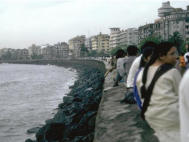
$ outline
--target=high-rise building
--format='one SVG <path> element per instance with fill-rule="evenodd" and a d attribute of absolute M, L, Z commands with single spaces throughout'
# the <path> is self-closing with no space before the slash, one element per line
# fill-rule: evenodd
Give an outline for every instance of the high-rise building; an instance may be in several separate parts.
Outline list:
<path fill-rule="evenodd" d="M 125 30 L 121 30 L 120 34 L 119 35 L 118 42 L 118 46 L 122 46 L 133 45 L 138 45 L 138 29 L 136 28 L 129 28 Z"/>
<path fill-rule="evenodd" d="M 88 37 L 90 38 L 86 38 L 85 42 L 85 46 L 90 52 L 92 49 L 92 43 L 91 38 L 93 37 Z"/>
<path fill-rule="evenodd" d="M 138 29 L 136 28 L 129 28 L 125 30 L 120 30 L 120 28 L 110 28 L 111 31 L 110 36 L 110 43 L 109 41 L 110 49 L 112 49 L 118 47 L 126 46 L 131 45 L 138 45 Z"/>
<path fill-rule="evenodd" d="M 105 51 L 106 53 L 109 52 L 109 40 L 110 36 L 108 34 L 104 34 L 100 33 L 98 35 L 91 37 L 92 49 L 93 50 L 95 50 L 99 52 L 101 51 Z"/>
<path fill-rule="evenodd" d="M 59 58 L 67 58 L 69 55 L 69 45 L 65 42 L 62 42 L 55 44 L 54 47 L 56 50 L 56 57 Z"/>
<path fill-rule="evenodd" d="M 120 32 L 120 28 L 116 28 L 118 27 L 114 28 L 110 28 L 110 35 L 109 46 L 110 50 L 117 47 L 119 43 L 119 37 L 121 30 Z"/>
<path fill-rule="evenodd" d="M 69 40 L 69 49 L 71 54 L 76 57 L 80 57 L 80 53 L 81 47 L 82 46 L 85 44 L 85 35 L 80 35 L 82 36 L 77 36 Z"/>
<path fill-rule="evenodd" d="M 155 35 L 155 36 L 159 36 L 163 39 L 165 40 L 169 39 L 171 35 L 173 35 L 174 32 L 179 32 L 185 41 L 189 41 L 189 6 L 187 6 L 186 10 L 184 10 L 181 8 L 175 8 L 171 6 L 169 1 L 167 2 L 162 3 L 162 8 L 161 6 L 158 10 L 158 15 L 160 18 L 155 20 L 155 22 L 150 24 L 147 24 L 143 26 L 139 27 L 139 41 L 140 41 L 148 36 Z"/>
<path fill-rule="evenodd" d="M 30 56 L 33 55 L 41 55 L 42 54 L 41 51 L 41 47 L 34 44 L 32 44 L 29 48 L 28 46 L 28 51 Z"/>

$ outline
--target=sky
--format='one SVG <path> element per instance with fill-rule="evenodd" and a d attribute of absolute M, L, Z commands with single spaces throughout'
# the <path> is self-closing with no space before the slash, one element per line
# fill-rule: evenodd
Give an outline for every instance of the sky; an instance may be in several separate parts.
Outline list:
<path fill-rule="evenodd" d="M 0 48 L 27 48 L 33 44 L 40 45 L 51 44 L 55 44 L 58 42 L 68 42 L 68 40 L 78 35 L 86 35 L 86 37 L 99 34 L 100 32 L 104 34 L 110 34 L 109 28 L 118 27 L 122 30 L 133 27 L 137 28 L 148 23 L 153 23 L 155 19 L 159 18 L 157 10 L 162 6 L 162 2 L 164 2 L 167 0 L 0 0 Z M 181 8 L 186 9 L 186 6 L 189 5 L 189 0 L 170 0 L 171 6 L 177 8 Z"/>

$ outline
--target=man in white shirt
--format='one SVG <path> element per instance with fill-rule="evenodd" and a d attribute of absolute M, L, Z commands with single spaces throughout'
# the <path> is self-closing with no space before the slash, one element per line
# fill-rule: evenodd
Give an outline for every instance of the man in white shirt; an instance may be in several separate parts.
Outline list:
<path fill-rule="evenodd" d="M 134 80 L 135 75 L 139 69 L 140 64 L 142 55 L 141 55 L 135 59 L 132 64 L 130 68 L 126 84 L 127 85 L 127 89 L 131 89 L 133 88 Z M 153 47 L 157 46 L 154 42 L 150 41 L 146 41 L 148 42 L 145 42 L 141 48 L 141 54 L 143 54 L 143 50 L 144 51 L 146 47 L 151 48 L 155 48 Z"/>

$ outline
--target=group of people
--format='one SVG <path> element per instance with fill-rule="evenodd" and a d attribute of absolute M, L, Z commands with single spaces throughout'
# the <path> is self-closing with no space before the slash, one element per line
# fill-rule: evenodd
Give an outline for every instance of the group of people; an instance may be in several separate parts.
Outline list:
<path fill-rule="evenodd" d="M 126 99 L 129 91 L 132 96 L 134 100 L 138 106 L 141 113 L 141 117 L 153 128 L 160 142 L 189 142 L 189 95 L 186 94 L 189 90 L 187 83 L 189 83 L 189 70 L 187 70 L 188 58 L 189 54 L 189 50 L 187 47 L 187 52 L 185 53 L 184 58 L 186 65 L 185 67 L 179 67 L 179 54 L 177 51 L 177 45 L 170 42 L 162 42 L 158 44 L 151 41 L 146 41 L 142 46 L 140 50 L 141 55 L 137 56 L 139 49 L 135 46 L 128 46 L 126 53 L 122 50 L 118 50 L 116 55 L 117 63 L 116 68 L 117 72 L 114 83 L 116 87 L 121 79 L 126 84 L 127 92 Z M 183 77 L 181 71 L 186 70 Z"/>

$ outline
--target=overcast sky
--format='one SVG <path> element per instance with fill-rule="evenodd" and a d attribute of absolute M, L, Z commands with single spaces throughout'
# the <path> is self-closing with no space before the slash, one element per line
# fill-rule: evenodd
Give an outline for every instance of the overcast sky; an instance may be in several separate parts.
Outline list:
<path fill-rule="evenodd" d="M 151 23 L 158 18 L 157 10 L 162 4 L 166 0 L 0 0 L 0 48 L 28 48 L 32 44 L 43 45 L 48 43 L 50 44 L 54 44 L 58 42 L 66 42 L 73 37 L 79 35 L 86 35 L 87 38 L 92 35 L 96 35 L 100 32 L 104 33 L 109 34 L 110 32 L 109 28 L 114 27 L 118 27 L 122 29 L 125 29 L 134 27 L 138 28 L 138 27 L 147 23 Z M 186 10 L 186 6 L 189 5 L 189 0 L 170 0 L 171 6 L 176 7 L 180 7 Z"/>

